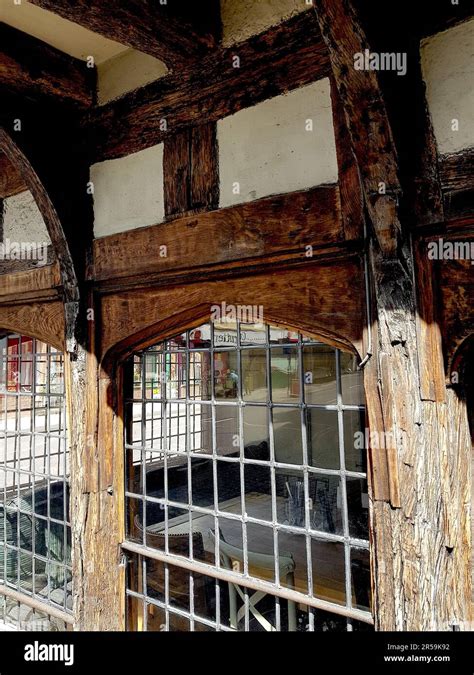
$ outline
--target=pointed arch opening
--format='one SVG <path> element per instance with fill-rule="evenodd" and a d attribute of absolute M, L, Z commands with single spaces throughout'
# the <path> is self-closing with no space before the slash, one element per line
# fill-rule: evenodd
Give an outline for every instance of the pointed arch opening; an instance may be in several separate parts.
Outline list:
<path fill-rule="evenodd" d="M 369 502 L 365 440 L 365 405 L 363 383 L 356 355 L 317 340 L 314 336 L 268 323 L 216 320 L 177 330 L 152 345 L 147 335 L 146 347 L 130 355 L 123 364 L 126 535 L 123 548 L 129 558 L 126 593 L 128 630 L 205 631 L 301 631 L 370 629 L 372 622 L 369 553 Z"/>

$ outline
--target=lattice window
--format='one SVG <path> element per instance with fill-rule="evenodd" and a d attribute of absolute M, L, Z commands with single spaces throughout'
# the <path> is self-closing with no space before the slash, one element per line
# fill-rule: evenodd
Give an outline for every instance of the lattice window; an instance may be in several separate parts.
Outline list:
<path fill-rule="evenodd" d="M 362 379 L 355 357 L 305 336 L 272 326 L 218 323 L 201 326 L 135 355 L 126 364 L 125 418 L 127 539 L 123 546 L 129 558 L 127 592 L 129 630 L 244 630 L 309 631 L 333 629 L 362 630 L 371 628 L 366 455 L 364 447 L 365 413 Z"/>
<path fill-rule="evenodd" d="M 0 339 L 0 621 L 27 630 L 64 630 L 65 624 L 64 617 L 71 611 L 72 597 L 71 563 L 70 558 L 71 541 L 69 517 L 69 460 L 67 444 L 63 355 L 53 348 L 35 339 L 16 335 L 6 335 Z"/>

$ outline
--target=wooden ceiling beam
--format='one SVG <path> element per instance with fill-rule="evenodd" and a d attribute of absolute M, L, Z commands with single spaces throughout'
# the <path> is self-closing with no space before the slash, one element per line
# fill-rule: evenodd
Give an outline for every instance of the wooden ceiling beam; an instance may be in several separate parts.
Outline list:
<path fill-rule="evenodd" d="M 193 67 L 157 80 L 87 114 L 84 121 L 93 155 L 90 161 L 99 161 L 118 157 L 144 149 L 187 127 L 213 122 L 265 100 L 311 83 L 329 75 L 331 71 L 328 53 L 313 12 L 308 11 L 232 47 L 218 49 Z"/>
<path fill-rule="evenodd" d="M 201 56 L 216 46 L 220 36 L 220 14 L 218 0 L 206 0 L 205 11 L 200 7 L 200 3 L 184 3 L 180 0 L 168 0 L 164 5 L 158 0 L 106 0 L 30 0 L 33 4 L 59 15 L 68 20 L 83 26 L 110 39 L 150 55 L 165 62 L 169 68 L 180 67 Z"/>
<path fill-rule="evenodd" d="M 2 91 L 20 95 L 35 100 L 55 99 L 80 110 L 91 106 L 95 100 L 95 87 L 96 79 L 95 68 L 88 68 L 85 62 L 74 58 L 29 35 L 1 22 L 0 27 L 0 85 Z"/>

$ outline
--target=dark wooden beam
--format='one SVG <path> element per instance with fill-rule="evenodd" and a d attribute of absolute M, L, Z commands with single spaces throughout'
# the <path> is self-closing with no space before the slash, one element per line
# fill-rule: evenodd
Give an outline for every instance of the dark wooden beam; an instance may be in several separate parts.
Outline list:
<path fill-rule="evenodd" d="M 0 84 L 2 90 L 42 101 L 46 99 L 57 99 L 66 104 L 83 109 L 92 105 L 95 100 L 96 68 L 88 68 L 86 62 L 72 57 L 29 35 L 0 22 Z"/>
<path fill-rule="evenodd" d="M 474 148 L 468 148 L 457 152 L 444 155 L 440 157 L 440 176 L 443 192 L 447 193 L 461 191 L 474 190 Z"/>
<path fill-rule="evenodd" d="M 20 173 L 4 154 L 0 152 L 0 199 L 3 199 L 15 195 L 28 189 L 24 180 Z"/>
<path fill-rule="evenodd" d="M 190 196 L 191 200 L 191 209 L 196 210 L 209 210 L 217 208 L 219 204 L 219 179 L 217 133 L 216 123 L 211 122 L 191 128 L 190 133 L 191 182 Z"/>
<path fill-rule="evenodd" d="M 210 280 L 205 277 L 191 285 L 176 284 L 172 287 L 149 285 L 143 289 L 100 294 L 101 315 L 107 319 L 103 323 L 100 349 L 103 357 L 111 350 L 135 349 L 140 345 L 151 345 L 168 329 L 171 334 L 186 327 L 185 316 L 193 315 L 191 320 L 209 320 L 211 305 L 224 302 L 235 304 L 262 304 L 265 320 L 279 325 L 298 327 L 312 335 L 323 336 L 329 343 L 360 350 L 364 318 L 363 274 L 359 256 L 347 257 L 333 261 L 313 261 L 295 269 L 259 269 L 232 279 Z M 109 354 L 112 360 L 105 359 L 112 366 L 117 363 L 116 355 Z"/>
<path fill-rule="evenodd" d="M 84 121 L 93 155 L 92 162 L 126 155 L 163 141 L 168 133 L 173 134 L 184 128 L 214 121 L 270 98 L 313 82 L 330 74 L 329 58 L 313 12 L 303 12 L 292 19 L 232 47 L 218 49 L 198 64 L 179 73 L 169 75 L 89 113 Z"/>
<path fill-rule="evenodd" d="M 338 173 L 342 216 L 345 238 L 349 240 L 362 238 L 364 231 L 364 201 L 357 163 L 354 156 L 349 133 L 345 117 L 344 108 L 341 102 L 334 79 L 331 77 L 331 98 L 334 128 L 338 166 Z"/>
<path fill-rule="evenodd" d="M 397 245 L 397 232 L 399 228 L 396 205 L 401 191 L 401 187 L 398 173 L 398 158 L 383 96 L 380 89 L 376 73 L 370 70 L 364 71 L 354 69 L 354 55 L 367 49 L 368 43 L 363 32 L 360 33 L 349 24 L 355 13 L 349 2 L 346 8 L 337 0 L 332 8 L 323 0 L 317 12 L 322 33 L 330 54 L 332 68 L 339 95 L 345 111 L 345 118 L 362 181 L 366 203 L 380 248 L 388 256 L 392 255 Z"/>
<path fill-rule="evenodd" d="M 376 72 L 378 84 L 392 133 L 397 156 L 399 178 L 403 197 L 401 204 L 403 219 L 415 226 L 438 222 L 443 219 L 443 204 L 438 169 L 438 151 L 428 107 L 421 65 L 419 33 L 416 19 L 423 19 L 415 13 L 415 25 L 411 25 L 409 9 L 405 2 L 399 7 L 391 4 L 390 22 L 386 20 L 367 3 L 364 3 L 365 10 L 360 16 L 372 51 L 399 54 L 406 58 L 406 71 L 402 76 L 395 69 Z"/>
<path fill-rule="evenodd" d="M 201 56 L 214 47 L 219 36 L 216 32 L 220 24 L 218 20 L 219 3 L 215 0 L 207 0 L 205 10 L 198 7 L 199 3 L 184 3 L 178 0 L 168 0 L 165 5 L 156 0 L 108 0 L 104 2 L 100 0 L 30 0 L 33 4 L 57 14 L 88 29 L 161 60 L 171 67 L 187 65 L 191 60 Z"/>
<path fill-rule="evenodd" d="M 163 163 L 163 172 L 164 204 L 165 214 L 167 217 L 186 212 L 190 209 L 190 130 L 186 129 L 165 140 L 164 146 Z"/>
<path fill-rule="evenodd" d="M 169 217 L 188 212 L 195 212 L 217 208 L 219 200 L 219 188 L 218 155 L 216 133 L 216 124 L 212 122 L 181 131 L 165 140 L 163 165 L 164 171 L 164 196 L 165 214 Z"/>

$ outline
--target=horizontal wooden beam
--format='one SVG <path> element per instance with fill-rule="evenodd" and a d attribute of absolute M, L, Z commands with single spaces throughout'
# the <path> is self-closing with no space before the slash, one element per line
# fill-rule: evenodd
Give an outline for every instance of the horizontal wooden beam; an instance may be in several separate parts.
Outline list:
<path fill-rule="evenodd" d="M 328 76 L 330 72 L 329 59 L 313 12 L 303 12 L 290 20 L 229 48 L 220 48 L 193 67 L 179 73 L 169 75 L 89 113 L 84 121 L 92 154 L 92 161 L 99 161 L 125 155 L 152 146 L 184 128 L 218 120 L 257 103 Z"/>
<path fill-rule="evenodd" d="M 96 77 L 95 68 L 88 68 L 86 62 L 72 57 L 29 35 L 4 24 L 0 24 L 0 85 L 4 91 L 28 97 L 35 100 L 58 99 L 67 104 L 83 109 L 93 104 L 95 100 L 95 89 Z"/>
<path fill-rule="evenodd" d="M 440 177 L 443 192 L 449 192 L 470 190 L 474 190 L 474 148 L 469 148 L 455 153 L 447 154 L 440 157 L 439 165 Z"/>
<path fill-rule="evenodd" d="M 35 298 L 42 298 L 45 292 L 54 291 L 53 295 L 58 296 L 61 283 L 61 277 L 58 262 L 39 268 L 20 272 L 13 274 L 3 274 L 0 286 L 0 301 L 3 305 L 10 298 L 16 298 L 17 303 L 26 295 L 37 294 Z"/>
<path fill-rule="evenodd" d="M 261 265 L 265 258 L 278 254 L 289 253 L 302 259 L 310 259 L 315 248 L 344 241 L 338 186 L 315 187 L 310 190 L 267 198 L 233 207 L 186 216 L 158 225 L 129 231 L 97 239 L 94 243 L 94 279 L 98 281 L 182 270 L 195 270 L 225 263 L 239 267 L 244 260 L 258 259 Z"/>
<path fill-rule="evenodd" d="M 0 200 L 20 193 L 28 189 L 24 180 L 20 173 L 7 158 L 4 153 L 0 153 Z"/>
<path fill-rule="evenodd" d="M 187 64 L 192 59 L 202 55 L 215 46 L 217 37 L 212 29 L 218 25 L 218 3 L 214 0 L 206 0 L 206 10 L 195 7 L 200 3 L 183 3 L 179 0 L 168 0 L 165 4 L 155 0 L 106 0 L 35 0 L 31 0 L 32 4 L 55 13 L 66 19 L 79 24 L 110 39 L 150 55 L 163 61 L 171 67 Z"/>
<path fill-rule="evenodd" d="M 457 0 L 445 2 L 433 2 L 433 0 L 418 0 L 417 7 L 420 28 L 419 33 L 421 37 L 426 37 L 448 29 L 473 17 L 474 11 L 472 3 Z M 408 0 L 403 0 L 408 4 L 407 16 L 412 16 L 413 10 L 413 3 Z"/>

